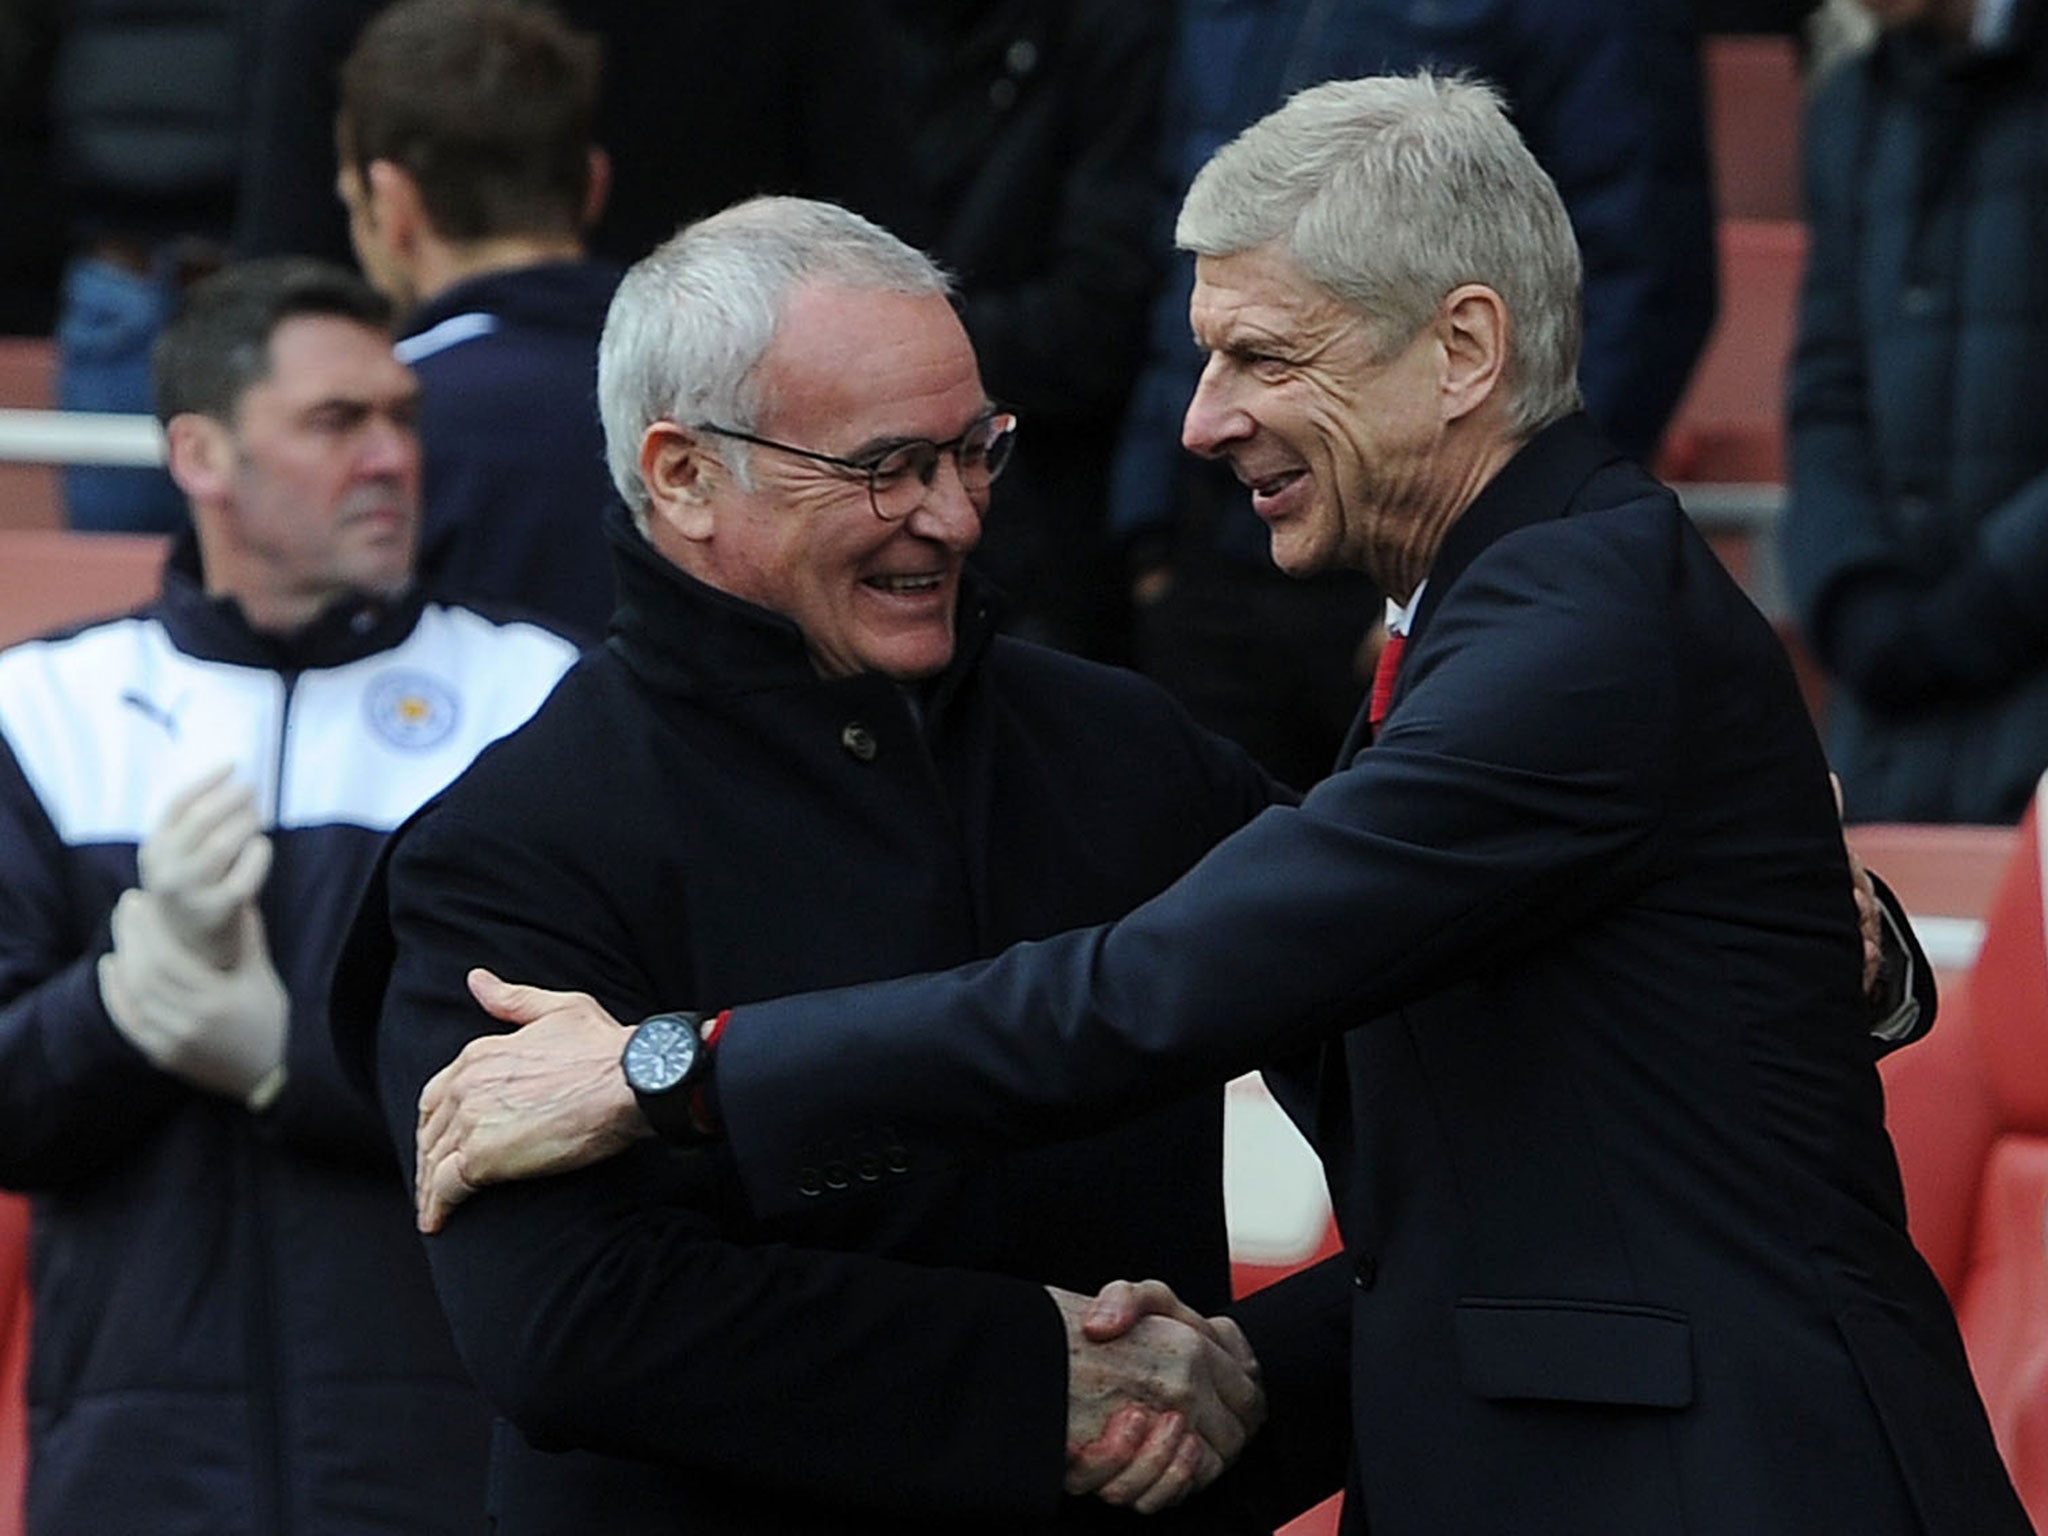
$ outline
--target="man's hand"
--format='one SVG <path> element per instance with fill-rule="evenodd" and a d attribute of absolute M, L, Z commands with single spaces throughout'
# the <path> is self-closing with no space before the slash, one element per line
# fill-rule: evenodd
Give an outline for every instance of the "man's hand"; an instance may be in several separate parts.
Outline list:
<path fill-rule="evenodd" d="M 567 1172 L 607 1159 L 634 1141 L 652 1135 L 622 1074 L 621 1058 L 628 1030 L 586 994 L 556 992 L 508 983 L 480 967 L 467 975 L 471 993 L 490 1016 L 521 1027 L 511 1033 L 478 1037 L 425 1085 L 420 1096 L 416 1166 L 417 1221 L 421 1232 L 438 1231 L 453 1208 L 486 1184 Z"/>
<path fill-rule="evenodd" d="M 1862 983 L 1866 996 L 1873 995 L 1877 989 L 1882 969 L 1884 945 L 1884 928 L 1880 902 L 1869 874 L 1850 843 L 1844 842 L 1852 878 L 1852 891 L 1858 917 L 1863 949 Z M 1830 780 L 1839 819 L 1843 809 L 1843 792 L 1840 778 L 1831 772 Z"/>
<path fill-rule="evenodd" d="M 270 958 L 261 914 L 246 901 L 232 915 L 223 947 L 233 952 L 233 962 L 224 969 L 187 947 L 177 935 L 160 896 L 133 887 L 121 895 L 112 913 L 113 949 L 99 960 L 98 975 L 102 999 L 115 1026 L 157 1067 L 202 1089 L 246 1102 L 258 1085 L 272 1079 L 283 1060 L 289 1007 L 284 985 Z"/>
<path fill-rule="evenodd" d="M 224 765 L 186 788 L 171 801 L 159 823 L 138 849 L 139 884 L 156 898 L 163 919 L 180 944 L 224 971 L 236 963 L 235 943 L 240 931 L 236 910 L 254 899 L 271 866 L 272 846 L 263 834 L 253 790 L 231 779 L 232 768 Z"/>
<path fill-rule="evenodd" d="M 1068 1493 L 1096 1493 L 1108 1502 L 1150 1513 L 1169 1507 L 1211 1482 L 1233 1461 L 1264 1420 L 1265 1406 L 1256 1360 L 1234 1323 L 1227 1319 L 1206 1319 L 1186 1306 L 1161 1282 L 1115 1282 L 1093 1301 L 1048 1286 L 1066 1324 L 1069 1344 Z"/>

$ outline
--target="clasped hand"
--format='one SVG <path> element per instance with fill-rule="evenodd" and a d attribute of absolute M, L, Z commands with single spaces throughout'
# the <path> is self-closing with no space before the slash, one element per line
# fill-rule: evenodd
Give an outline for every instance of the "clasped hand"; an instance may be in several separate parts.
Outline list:
<path fill-rule="evenodd" d="M 1114 1282 L 1094 1299 L 1047 1286 L 1066 1326 L 1069 1363 L 1068 1462 L 1065 1489 L 1149 1513 L 1173 1505 L 1220 1476 L 1264 1421 L 1265 1401 L 1255 1356 L 1230 1318 L 1203 1318 L 1161 1282 Z M 468 974 L 470 992 L 490 1016 L 516 1029 L 474 1039 L 422 1088 L 418 1109 L 415 1186 L 418 1225 L 437 1232 L 455 1207 L 484 1185 L 570 1171 L 596 1163 L 651 1133 L 619 1069 L 626 1028 L 588 995 L 512 984 L 479 967 Z"/>
<path fill-rule="evenodd" d="M 138 851 L 139 886 L 123 893 L 111 914 L 112 948 L 98 963 L 101 998 L 114 1024 L 154 1065 L 206 1091 L 250 1102 L 260 1086 L 280 1083 L 290 1003 L 269 953 L 264 925 L 254 900 L 271 866 L 271 845 L 260 829 L 253 795 L 221 768 L 179 794 Z"/>
<path fill-rule="evenodd" d="M 1047 1286 L 1067 1328 L 1069 1363 L 1068 1469 L 1064 1487 L 1071 1494 L 1094 1493 L 1108 1502 L 1148 1513 L 1171 1507 L 1215 1480 L 1236 1458 L 1265 1420 L 1266 1405 L 1257 1360 L 1236 1324 L 1228 1317 L 1206 1318 L 1179 1300 L 1164 1282 L 1118 1282 L 1093 1299 Z"/>

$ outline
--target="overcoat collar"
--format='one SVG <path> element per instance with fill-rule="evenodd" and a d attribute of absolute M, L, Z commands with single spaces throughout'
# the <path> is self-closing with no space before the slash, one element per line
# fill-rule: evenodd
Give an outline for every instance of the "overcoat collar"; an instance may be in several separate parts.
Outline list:
<path fill-rule="evenodd" d="M 1518 529 L 1566 515 L 1584 483 L 1602 467 L 1622 457 L 1582 413 L 1575 413 L 1540 431 L 1516 453 L 1449 528 L 1406 630 L 1407 654 L 1412 656 L 1432 617 L 1465 569 L 1496 541 Z M 1362 705 L 1348 732 L 1336 762 L 1341 769 L 1373 740 L 1368 708 Z M 1402 690 L 1398 684 L 1393 697 L 1398 701 Z"/>
<path fill-rule="evenodd" d="M 613 550 L 620 594 L 607 644 L 637 676 L 657 692 L 683 697 L 706 698 L 816 684 L 820 681 L 799 627 L 787 617 L 717 589 L 684 572 L 653 547 L 621 505 L 607 511 L 605 528 Z M 971 569 L 963 571 L 955 623 L 956 641 L 951 663 L 923 691 L 928 707 L 942 707 L 974 665 L 994 634 L 993 594 Z"/>
<path fill-rule="evenodd" d="M 1581 487 L 1597 470 L 1621 457 L 1583 413 L 1575 413 L 1540 431 L 1515 454 L 1450 527 L 1427 576 L 1428 586 L 1409 627 L 1410 645 L 1427 629 L 1429 620 L 1459 576 L 1490 544 L 1522 527 L 1565 515 Z"/>

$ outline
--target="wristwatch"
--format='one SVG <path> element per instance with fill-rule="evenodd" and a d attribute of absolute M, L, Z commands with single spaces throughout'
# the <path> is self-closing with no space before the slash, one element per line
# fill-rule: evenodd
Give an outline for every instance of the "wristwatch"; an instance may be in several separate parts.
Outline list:
<path fill-rule="evenodd" d="M 644 1019 L 629 1033 L 621 1058 L 622 1072 L 649 1125 L 665 1140 L 681 1144 L 703 1143 L 713 1136 L 703 1092 L 711 1067 L 711 1053 L 704 1040 L 703 1025 L 714 1016 L 699 1012 L 662 1012 Z"/>

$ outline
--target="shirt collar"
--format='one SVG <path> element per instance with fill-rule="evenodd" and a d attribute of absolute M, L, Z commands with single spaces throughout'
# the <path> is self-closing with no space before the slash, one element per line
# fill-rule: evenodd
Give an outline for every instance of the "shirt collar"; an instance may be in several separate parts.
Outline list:
<path fill-rule="evenodd" d="M 1418 585 L 1407 604 L 1403 605 L 1391 598 L 1386 599 L 1386 627 L 1389 634 L 1406 636 L 1428 586 L 1426 578 Z"/>

